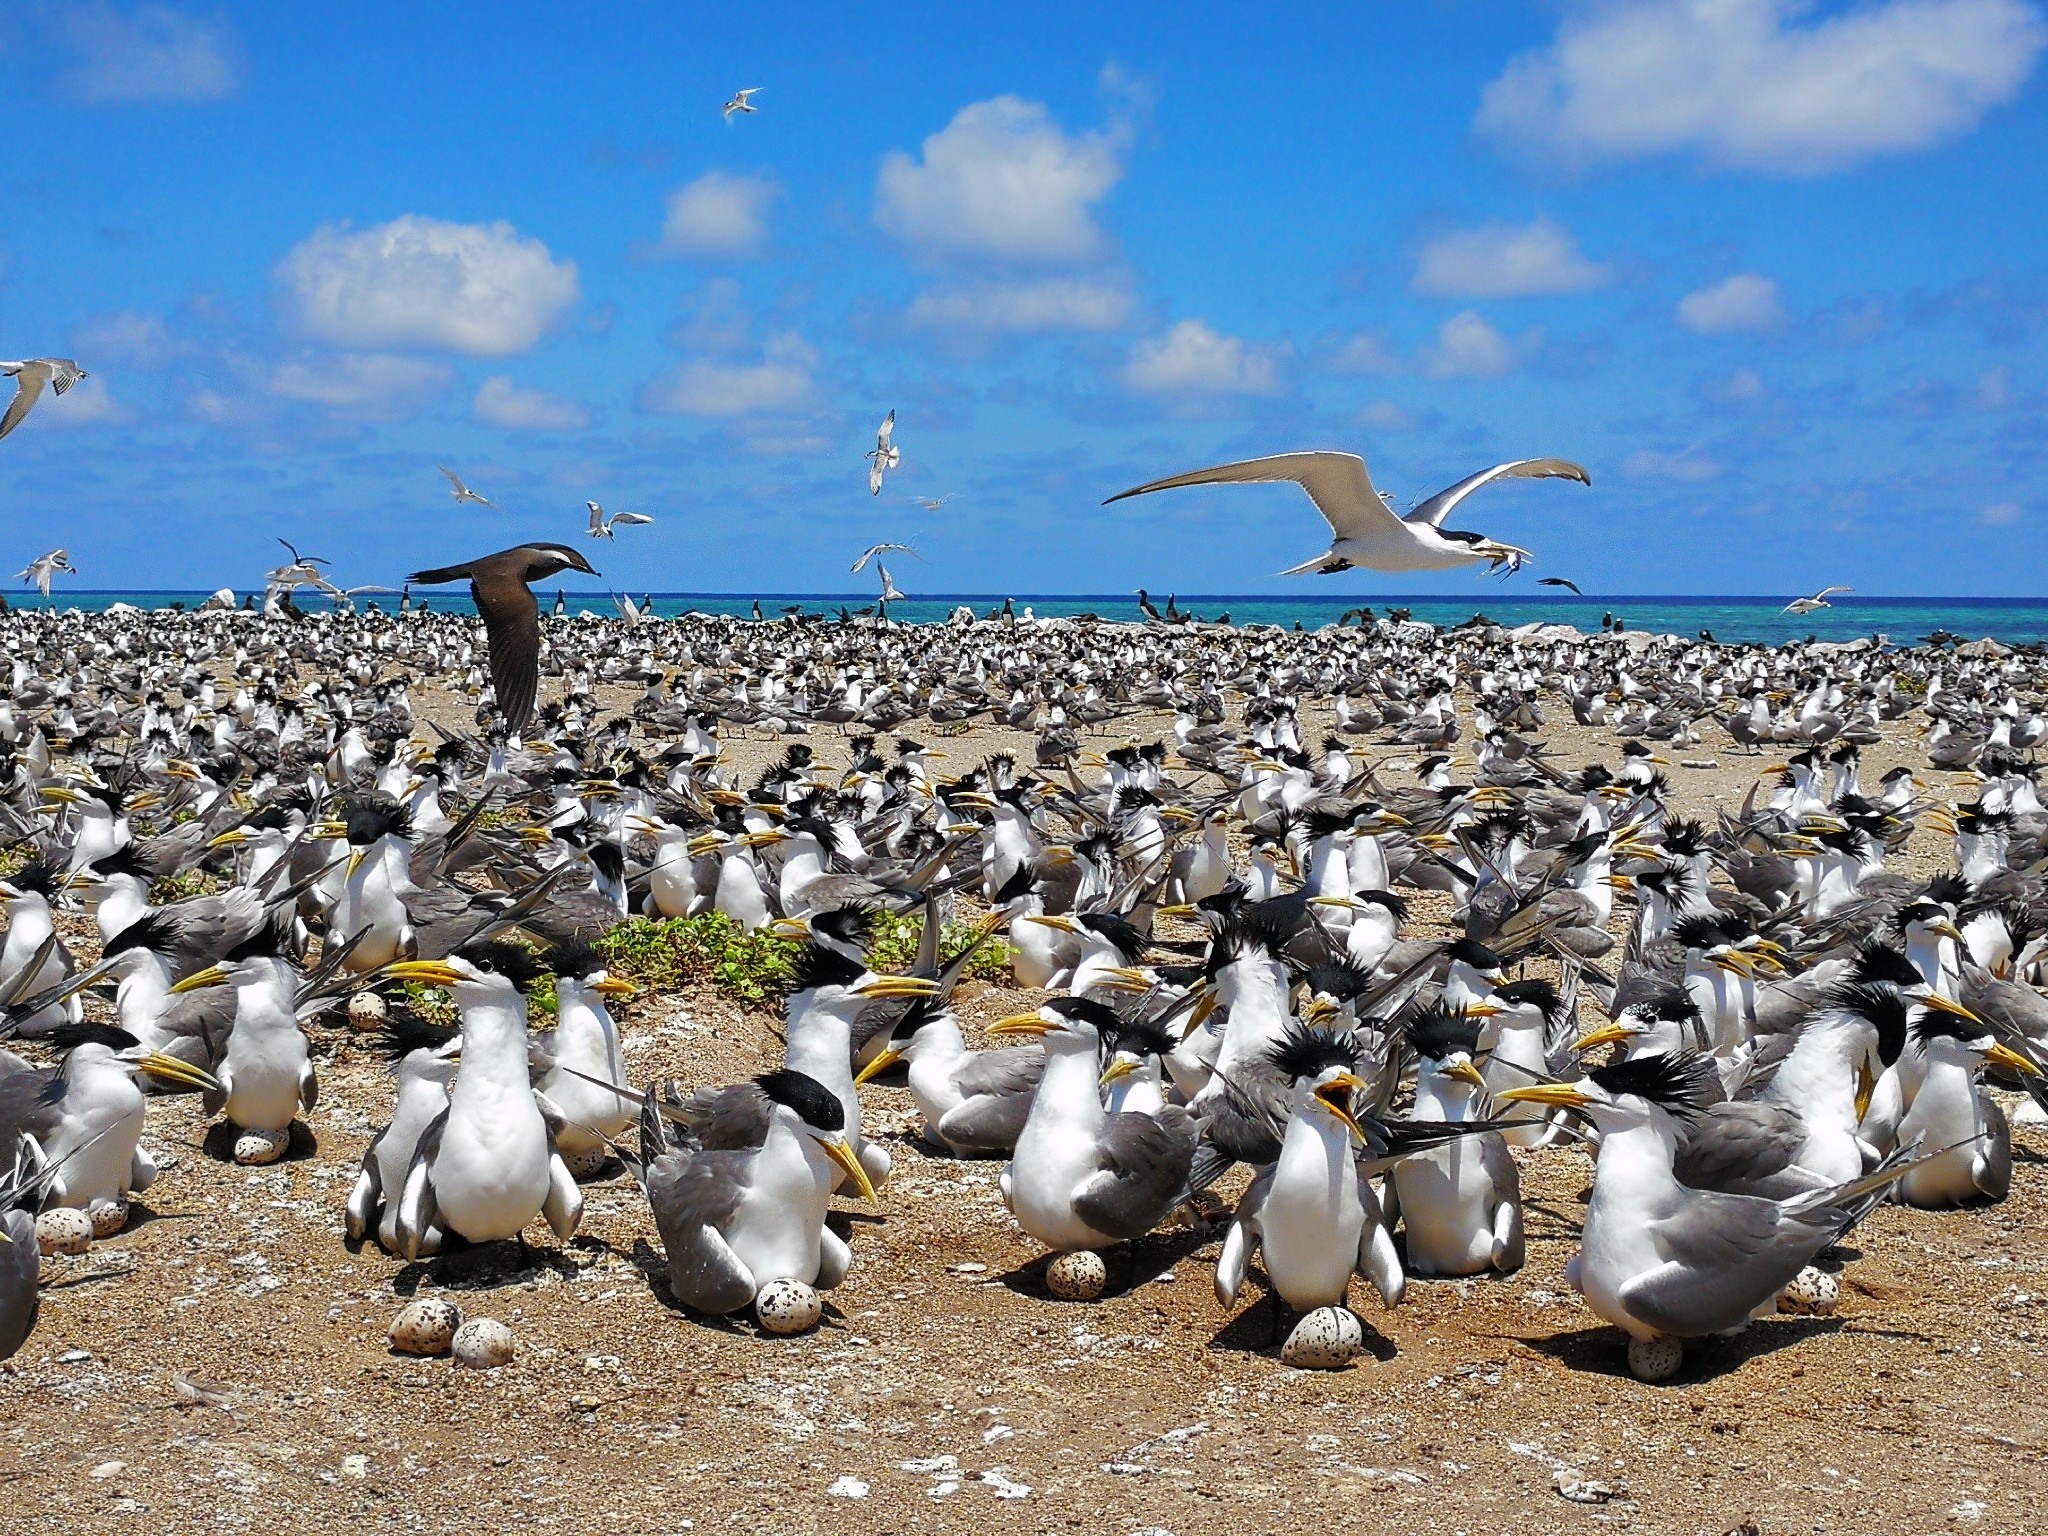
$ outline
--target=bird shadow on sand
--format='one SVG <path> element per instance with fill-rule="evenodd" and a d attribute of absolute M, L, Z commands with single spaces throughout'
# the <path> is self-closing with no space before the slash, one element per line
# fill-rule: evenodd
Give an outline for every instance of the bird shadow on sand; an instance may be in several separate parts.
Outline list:
<path fill-rule="evenodd" d="M 1753 1323 L 1738 1334 L 1687 1345 L 1683 1368 L 1665 1384 L 1680 1385 L 1733 1372 L 1749 1361 L 1816 1338 L 1845 1332 L 1847 1320 L 1841 1317 L 1785 1316 Z M 1622 1330 L 1603 1324 L 1537 1337 L 1505 1335 L 1577 1372 L 1635 1380 L 1627 1364 L 1628 1337 Z M 1857 1329 L 1856 1333 L 1883 1331 Z"/>
<path fill-rule="evenodd" d="M 1141 1240 L 1101 1251 L 1108 1277 L 1101 1299 L 1124 1296 L 1164 1276 L 1167 1272 L 1217 1238 L 1217 1234 L 1205 1229 L 1192 1229 L 1155 1233 Z M 1014 1293 L 1042 1300 L 1065 1300 L 1053 1296 L 1046 1282 L 1046 1270 L 1059 1255 L 1048 1253 L 994 1277 Z"/>
<path fill-rule="evenodd" d="M 209 1127 L 201 1144 L 203 1155 L 218 1163 L 235 1164 L 234 1147 L 241 1132 L 230 1121 L 222 1120 Z M 273 1166 L 277 1163 L 308 1160 L 317 1156 L 318 1146 L 314 1132 L 302 1121 L 294 1121 L 289 1128 L 286 1147 L 280 1155 L 269 1164 L 249 1165 L 253 1167 Z"/>
<path fill-rule="evenodd" d="M 391 1278 L 393 1292 L 411 1298 L 428 1281 L 443 1290 L 483 1291 L 500 1289 L 529 1282 L 546 1270 L 565 1280 L 575 1279 L 584 1272 L 562 1249 L 521 1244 L 518 1240 L 502 1240 L 473 1244 L 449 1236 L 442 1251 L 428 1259 L 409 1261 Z M 575 1239 L 570 1246 L 604 1249 L 604 1245 L 593 1239 Z"/>
<path fill-rule="evenodd" d="M 1285 1306 L 1276 1293 L 1269 1290 L 1257 1301 L 1233 1315 L 1206 1346 L 1211 1350 L 1277 1358 L 1286 1339 L 1305 1314 Z M 1392 1362 L 1399 1353 L 1393 1341 L 1377 1330 L 1363 1314 L 1351 1309 L 1362 1325 L 1363 1351 L 1382 1364 Z M 1255 1267 L 1249 1274 L 1264 1284 L 1266 1278 Z"/>

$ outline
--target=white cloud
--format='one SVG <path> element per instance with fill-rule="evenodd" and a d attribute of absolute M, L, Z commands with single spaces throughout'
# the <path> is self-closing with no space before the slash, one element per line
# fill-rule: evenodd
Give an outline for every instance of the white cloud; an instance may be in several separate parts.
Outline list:
<path fill-rule="evenodd" d="M 1077 136 L 1064 133 L 1041 104 L 1005 95 L 963 107 L 946 128 L 924 139 L 921 161 L 897 151 L 884 156 L 878 178 L 875 216 L 882 229 L 911 245 L 930 253 L 984 255 L 1025 262 L 1086 260 L 1098 254 L 1103 243 L 1092 212 L 1120 178 L 1129 134 L 1118 127 Z"/>
<path fill-rule="evenodd" d="M 232 41 L 222 27 L 202 22 L 163 4 L 144 4 L 127 13 L 106 2 L 69 4 L 57 12 L 62 32 L 78 59 L 61 77 L 61 86 L 73 98 L 88 104 L 191 103 L 218 100 L 237 89 L 240 71 Z"/>
<path fill-rule="evenodd" d="M 1687 483 L 1699 483 L 1716 477 L 1724 471 L 1721 465 L 1711 460 L 1699 457 L 1690 449 L 1669 453 L 1646 449 L 1633 452 L 1624 460 L 1623 471 L 1632 477 L 1674 480 Z"/>
<path fill-rule="evenodd" d="M 816 352 L 793 333 L 770 339 L 759 362 L 699 357 L 685 360 L 642 388 L 641 407 L 657 412 L 702 417 L 745 416 L 786 409 L 801 404 L 810 394 Z"/>
<path fill-rule="evenodd" d="M 1333 371 L 1350 374 L 1391 375 L 1402 371 L 1402 363 L 1385 338 L 1375 333 L 1358 333 L 1347 340 L 1330 360 Z"/>
<path fill-rule="evenodd" d="M 1684 296 L 1677 305 L 1676 317 L 1680 325 L 1699 333 L 1713 335 L 1740 332 L 1756 333 L 1774 330 L 1786 319 L 1777 282 L 1756 273 L 1737 274 Z"/>
<path fill-rule="evenodd" d="M 1436 343 L 1427 353 L 1428 373 L 1436 378 L 1498 378 L 1512 372 L 1518 361 L 1516 346 L 1476 312 L 1468 310 L 1446 320 L 1440 325 Z"/>
<path fill-rule="evenodd" d="M 357 231 L 344 224 L 323 225 L 286 255 L 278 270 L 303 331 L 312 336 L 348 348 L 422 347 L 486 357 L 510 355 L 532 346 L 579 297 L 576 263 L 555 260 L 540 240 L 520 236 L 510 223 L 460 224 L 407 214 L 388 223 Z"/>
<path fill-rule="evenodd" d="M 1439 236 L 1422 247 L 1412 285 L 1415 292 L 1438 296 L 1494 298 L 1573 293 L 1605 286 L 1612 278 L 1611 268 L 1585 258 L 1568 229 L 1541 215 L 1527 226 L 1497 221 Z"/>
<path fill-rule="evenodd" d="M 1697 387 L 1700 397 L 1714 404 L 1735 406 L 1746 405 L 1762 399 L 1769 391 L 1760 374 L 1753 368 L 1741 366 L 1724 375 L 1702 379 Z"/>
<path fill-rule="evenodd" d="M 119 422 L 127 419 L 127 412 L 118 404 L 102 375 L 91 373 L 71 386 L 61 398 L 47 388 L 18 430 L 25 432 L 31 429 L 58 430 Z M 12 398 L 13 382 L 5 380 L 5 398 Z"/>
<path fill-rule="evenodd" d="M 517 387 L 506 375 L 486 378 L 479 388 L 473 404 L 473 414 L 479 422 L 507 429 L 526 431 L 570 431 L 582 429 L 590 423 L 587 411 L 575 402 L 547 391 Z"/>
<path fill-rule="evenodd" d="M 269 392 L 279 397 L 321 405 L 341 415 L 371 419 L 395 419 L 446 387 L 452 375 L 447 365 L 427 359 L 379 354 L 341 354 L 330 356 L 308 356 L 283 363 L 273 370 L 268 381 Z"/>
<path fill-rule="evenodd" d="M 163 321 L 159 318 L 123 311 L 93 318 L 82 327 L 74 340 L 78 357 L 89 359 L 95 365 L 109 362 L 144 371 L 162 367 L 179 349 Z"/>
<path fill-rule="evenodd" d="M 1358 414 L 1359 423 L 1369 428 L 1386 433 L 1403 433 L 1413 430 L 1416 424 L 1410 413 L 1396 403 L 1386 400 L 1379 400 L 1365 405 Z"/>
<path fill-rule="evenodd" d="M 1006 332 L 1101 331 L 1119 329 L 1128 323 L 1134 304 L 1129 288 L 1120 281 L 1054 278 L 1038 281 L 986 284 L 935 290 L 919 295 L 910 306 L 907 317 L 912 325 L 933 329 Z"/>
<path fill-rule="evenodd" d="M 1979 522 L 1991 526 L 2007 526 L 2018 523 L 2023 517 L 2022 509 L 2017 502 L 2002 502 L 1984 508 L 1979 515 Z"/>
<path fill-rule="evenodd" d="M 1579 162 L 1694 151 L 1716 166 L 1798 175 L 1836 170 L 1879 155 L 1907 152 L 1959 137 L 2018 92 L 2048 36 L 2041 15 L 2027 0 L 1880 0 L 1807 20 L 1807 0 L 1582 0 L 1571 7 L 1553 45 L 1518 56 L 1484 91 L 1476 125 L 1505 143 Z"/>
<path fill-rule="evenodd" d="M 1198 395 L 1271 394 L 1279 387 L 1279 349 L 1253 347 L 1241 339 L 1220 335 L 1200 320 L 1179 321 L 1165 335 L 1140 341 L 1134 346 L 1122 372 L 1123 381 L 1131 388 L 1145 393 Z"/>
<path fill-rule="evenodd" d="M 767 236 L 766 211 L 780 190 L 771 179 L 732 175 L 716 169 L 669 193 L 660 249 L 666 254 L 696 256 L 738 256 L 757 248 Z"/>

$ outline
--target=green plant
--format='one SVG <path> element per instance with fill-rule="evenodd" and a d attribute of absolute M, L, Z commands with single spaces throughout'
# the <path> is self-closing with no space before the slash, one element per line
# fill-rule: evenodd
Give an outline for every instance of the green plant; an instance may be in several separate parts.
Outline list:
<path fill-rule="evenodd" d="M 223 889 L 223 881 L 198 867 L 155 880 L 150 888 L 150 900 L 152 904 L 160 906 L 195 896 L 215 893 Z"/>
<path fill-rule="evenodd" d="M 899 916 L 885 911 L 876 914 L 873 940 L 869 948 L 869 962 L 877 972 L 907 972 L 914 963 L 923 928 L 922 917 Z M 991 937 L 977 949 L 964 974 L 979 980 L 996 981 L 1008 974 L 1009 948 L 1002 939 Z M 940 943 L 941 957 L 954 955 L 970 941 L 973 929 L 971 924 L 950 921 L 942 927 Z"/>
<path fill-rule="evenodd" d="M 792 946 L 763 930 L 749 935 L 722 913 L 710 912 L 692 918 L 632 919 L 611 931 L 597 946 L 612 973 L 658 991 L 705 982 L 744 1002 L 761 1003 L 787 984 L 791 976 Z"/>

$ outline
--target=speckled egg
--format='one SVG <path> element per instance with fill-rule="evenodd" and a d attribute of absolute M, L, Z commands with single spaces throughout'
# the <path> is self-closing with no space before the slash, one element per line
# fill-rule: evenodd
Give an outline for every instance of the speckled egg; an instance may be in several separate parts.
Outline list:
<path fill-rule="evenodd" d="M 130 1212 L 129 1203 L 126 1199 L 117 1201 L 110 1200 L 97 1203 L 88 1212 L 94 1238 L 104 1238 L 119 1234 L 126 1227 Z"/>
<path fill-rule="evenodd" d="M 35 1228 L 39 1252 L 43 1256 L 84 1254 L 90 1248 L 94 1235 L 94 1224 L 83 1210 L 72 1208 L 56 1208 L 43 1212 L 35 1218 Z"/>
<path fill-rule="evenodd" d="M 494 1369 L 511 1363 L 517 1346 L 511 1329 L 504 1323 L 484 1317 L 466 1319 L 454 1333 L 452 1348 L 455 1363 L 468 1369 Z"/>
<path fill-rule="evenodd" d="M 460 1309 L 454 1302 L 441 1298 L 425 1297 L 412 1300 L 401 1310 L 390 1326 L 388 1336 L 391 1347 L 401 1353 L 415 1355 L 440 1355 L 448 1352 L 462 1321 Z"/>
<path fill-rule="evenodd" d="M 1665 1381 L 1676 1375 L 1683 1365 L 1683 1347 L 1678 1339 L 1662 1336 L 1649 1339 L 1631 1338 L 1627 1350 L 1627 1360 L 1631 1373 L 1639 1379 L 1648 1382 Z"/>
<path fill-rule="evenodd" d="M 818 1323 L 822 1314 L 822 1304 L 818 1293 L 811 1285 L 792 1279 L 784 1278 L 770 1281 L 760 1289 L 755 1300 L 756 1315 L 763 1329 L 771 1333 L 786 1335 L 806 1331 Z"/>
<path fill-rule="evenodd" d="M 1812 1266 L 1806 1266 L 1780 1295 L 1779 1310 L 1783 1312 L 1828 1316 L 1835 1312 L 1840 1302 L 1840 1286 L 1835 1276 Z"/>
<path fill-rule="evenodd" d="M 246 1165 L 264 1165 L 277 1161 L 289 1145 L 289 1127 L 273 1130 L 243 1130 L 235 1141 L 233 1152 L 236 1163 Z"/>
<path fill-rule="evenodd" d="M 1296 1369 L 1340 1369 L 1348 1365 L 1364 1350 L 1363 1321 L 1346 1307 L 1320 1307 L 1304 1315 L 1290 1333 L 1281 1350 L 1282 1363 Z"/>
<path fill-rule="evenodd" d="M 1050 1263 L 1046 1272 L 1047 1286 L 1053 1295 L 1062 1299 L 1081 1301 L 1093 1300 L 1101 1296 L 1107 1284 L 1107 1272 L 1105 1263 L 1100 1253 L 1084 1250 L 1062 1254 Z"/>
<path fill-rule="evenodd" d="M 592 1148 L 577 1150 L 561 1150 L 560 1155 L 566 1168 L 576 1179 L 587 1179 L 595 1176 L 603 1170 L 611 1157 L 610 1148 L 602 1143 Z"/>
<path fill-rule="evenodd" d="M 388 1014 L 388 1008 L 383 998 L 375 992 L 365 990 L 356 993 L 350 997 L 347 1010 L 349 1022 L 352 1028 L 364 1031 L 376 1030 L 382 1026 Z"/>

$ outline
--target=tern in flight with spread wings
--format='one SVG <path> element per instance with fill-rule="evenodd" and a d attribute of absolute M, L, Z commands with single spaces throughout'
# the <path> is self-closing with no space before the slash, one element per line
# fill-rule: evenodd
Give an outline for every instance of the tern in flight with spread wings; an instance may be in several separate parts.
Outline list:
<path fill-rule="evenodd" d="M 1798 598 L 1788 604 L 1781 612 L 1803 616 L 1819 609 L 1833 607 L 1827 600 L 1832 593 L 1852 593 L 1854 588 L 1846 586 L 1828 586 L 1812 596 Z"/>
<path fill-rule="evenodd" d="M 866 549 L 857 559 L 850 568 L 851 572 L 858 573 L 877 555 L 889 551 L 901 551 L 910 555 L 914 558 L 922 559 L 912 547 L 904 544 L 884 542 L 876 544 Z"/>
<path fill-rule="evenodd" d="M 588 537 L 596 539 L 613 539 L 613 527 L 626 526 L 651 525 L 655 520 L 650 516 L 630 511 L 614 513 L 607 517 L 600 505 L 593 501 L 586 501 L 589 515 Z"/>
<path fill-rule="evenodd" d="M 1443 528 L 1444 518 L 1472 492 L 1496 478 L 1565 478 L 1591 485 L 1584 468 L 1559 458 L 1539 458 L 1510 462 L 1476 473 L 1419 503 L 1404 517 L 1398 516 L 1373 484 L 1363 459 L 1347 452 L 1313 451 L 1290 453 L 1221 465 L 1148 483 L 1108 498 L 1111 502 L 1154 491 L 1205 484 L 1291 482 L 1300 485 L 1334 529 L 1329 551 L 1279 574 L 1330 574 L 1357 567 L 1393 572 L 1451 569 L 1478 564 L 1514 572 L 1532 556 L 1529 551 L 1477 533 Z"/>
<path fill-rule="evenodd" d="M 871 494 L 879 494 L 885 473 L 896 468 L 901 462 L 901 452 L 892 442 L 896 413 L 892 408 L 877 432 L 877 447 L 865 456 L 871 461 L 869 484 Z"/>

